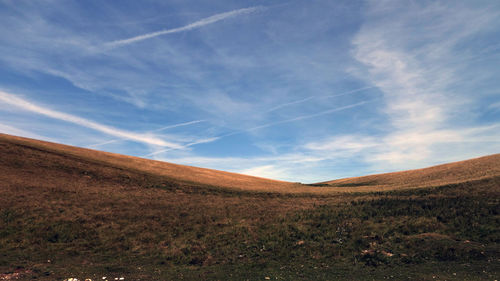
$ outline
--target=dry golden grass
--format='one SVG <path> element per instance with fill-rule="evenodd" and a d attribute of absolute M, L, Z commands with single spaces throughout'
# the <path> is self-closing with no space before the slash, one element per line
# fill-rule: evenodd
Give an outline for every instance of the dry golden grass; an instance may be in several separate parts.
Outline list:
<path fill-rule="evenodd" d="M 498 174 L 498 156 L 450 164 L 449 174 L 461 173 L 464 167 L 480 167 L 467 174 L 470 178 L 456 176 L 463 183 L 452 186 L 376 193 L 342 192 L 337 191 L 383 190 L 384 186 L 338 187 L 309 186 L 160 162 L 16 137 L 0 134 L 0 277 L 13 274 L 20 270 L 40 280 L 63 280 L 70 276 L 101 278 L 103 273 L 126 274 L 128 280 L 170 280 L 175 279 L 200 280 L 205 273 L 218 280 L 241 279 L 271 270 L 286 280 L 297 280 L 309 264 L 310 270 L 306 276 L 324 276 L 324 280 L 347 279 L 364 280 L 373 278 L 373 270 L 364 266 L 415 264 L 427 261 L 475 261 L 483 269 L 498 268 L 498 212 L 500 181 Z M 401 267 L 401 276 L 407 277 L 409 267 L 390 266 L 388 272 Z M 430 168 L 436 178 L 447 174 L 438 169 Z M 265 271 L 255 268 L 264 265 L 270 265 Z M 426 272 L 430 262 L 417 272 Z M 426 279 L 415 272 L 415 280 Z M 398 189 L 397 183 L 393 183 L 388 189 Z M 337 266 L 346 272 L 338 276 Z M 358 278 L 352 278 L 352 272 L 359 272 Z M 385 254 L 389 252 L 393 254 L 389 261 Z M 386 175 L 386 182 L 390 182 L 390 176 Z M 467 274 L 474 272 L 466 267 Z"/>
<path fill-rule="evenodd" d="M 318 185 L 324 185 L 342 187 L 351 190 L 374 191 L 425 187 L 446 185 L 451 184 L 494 177 L 500 175 L 500 154 L 493 155 L 462 161 L 439 165 L 427 168 L 397 172 L 372 175 L 335 180 L 321 183 Z"/>
<path fill-rule="evenodd" d="M 57 154 L 65 159 L 80 160 L 95 164 L 95 167 L 103 166 L 168 178 L 177 184 L 194 184 L 241 191 L 262 192 L 330 194 L 341 192 L 367 192 L 438 186 L 500 176 L 500 154 L 499 154 L 422 169 L 336 180 L 310 185 L 268 179 L 233 173 L 170 163 L 76 147 L 42 141 L 3 134 L 0 134 L 0 142 L 18 145 Z"/>
<path fill-rule="evenodd" d="M 244 196 L 226 189 L 185 182 L 156 174 L 114 163 L 127 157 L 1 135 L 0 143 L 0 273 L 8 273 L 20 266 L 44 272 L 51 268 L 60 274 L 65 272 L 68 265 L 94 271 L 110 264 L 117 266 L 115 255 L 137 256 L 143 259 L 141 266 L 153 260 L 173 260 L 178 263 L 213 264 L 216 255 L 218 262 L 239 258 L 237 252 L 226 258 L 226 252 L 239 251 L 237 248 L 226 246 L 228 237 L 239 237 L 241 233 L 253 237 L 259 235 L 252 232 L 261 224 L 273 221 L 289 212 L 306 209 L 338 198 L 287 197 L 261 196 L 257 193 L 248 193 Z M 206 252 L 205 247 L 215 246 L 202 239 L 215 240 L 223 246 L 217 246 L 212 254 Z M 53 276 L 44 280 L 62 280 L 70 275 Z M 194 256 L 187 259 L 182 251 L 188 251 Z M 195 168 L 187 167 L 185 171 L 205 171 Z M 214 171 L 210 175 L 215 176 L 220 172 Z M 179 167 L 165 163 L 167 167 Z M 11 233 L 16 239 L 9 239 Z"/>
<path fill-rule="evenodd" d="M 67 156 L 97 163 L 102 163 L 119 168 L 130 169 L 152 174 L 169 177 L 175 180 L 186 182 L 222 187 L 247 190 L 278 191 L 293 190 L 297 185 L 293 183 L 250 176 L 215 170 L 175 164 L 129 156 L 81 148 L 31 139 L 7 135 L 5 134 L 0 134 L 0 141 L 21 145 Z"/>

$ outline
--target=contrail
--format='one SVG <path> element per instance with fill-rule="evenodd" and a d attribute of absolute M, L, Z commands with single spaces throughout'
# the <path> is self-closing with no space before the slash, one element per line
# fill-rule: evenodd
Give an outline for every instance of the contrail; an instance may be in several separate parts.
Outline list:
<path fill-rule="evenodd" d="M 0 101 L 17 107 L 27 111 L 33 112 L 42 115 L 55 119 L 64 121 L 75 124 L 101 132 L 113 136 L 120 138 L 124 138 L 147 144 L 180 149 L 184 147 L 180 144 L 168 142 L 158 138 L 119 129 L 108 126 L 86 119 L 73 115 L 53 110 L 34 104 L 15 95 L 1 91 L 0 92 Z"/>
<path fill-rule="evenodd" d="M 316 98 L 316 96 L 312 96 L 299 100 L 295 101 L 286 103 L 273 107 L 266 111 L 266 113 L 272 112 L 282 108 L 285 107 L 296 104 L 305 102 L 310 100 Z"/>
<path fill-rule="evenodd" d="M 191 121 L 178 124 L 171 125 L 163 127 L 147 132 L 148 133 L 150 133 L 162 131 L 168 129 L 194 124 L 206 121 L 204 120 L 193 120 L 195 121 Z M 116 142 L 123 140 L 126 140 L 126 138 L 122 138 L 118 139 L 115 139 L 87 146 L 87 147 L 92 148 L 108 144 Z"/>
<path fill-rule="evenodd" d="M 346 95 L 362 91 L 373 88 L 376 88 L 373 86 L 368 86 L 370 87 L 365 87 L 337 94 L 331 95 L 315 96 L 311 96 L 300 100 L 289 102 L 282 104 L 278 105 L 267 110 L 266 113 L 272 112 L 277 110 L 288 106 L 306 102 L 312 99 L 319 99 L 337 97 Z"/>
<path fill-rule="evenodd" d="M 171 125 L 166 126 L 150 131 L 153 132 L 157 132 L 162 131 L 168 129 L 184 126 L 185 126 L 202 122 L 204 122 L 207 120 L 195 120 L 187 122 Z"/>
<path fill-rule="evenodd" d="M 319 116 L 328 114 L 348 109 L 366 104 L 372 102 L 373 100 L 369 101 L 365 101 L 345 106 L 328 110 L 313 114 L 301 116 L 285 120 L 270 123 L 251 128 L 247 129 L 241 132 L 247 132 L 255 130 L 269 127 L 286 123 L 313 118 Z"/>
<path fill-rule="evenodd" d="M 218 14 L 211 16 L 181 27 L 154 32 L 141 35 L 125 39 L 113 41 L 105 44 L 107 46 L 112 48 L 121 46 L 129 44 L 148 39 L 162 35 L 176 33 L 190 30 L 194 29 L 217 22 L 228 18 L 233 17 L 240 15 L 252 13 L 266 8 L 260 6 L 251 7 L 235 10 Z"/>
<path fill-rule="evenodd" d="M 374 86 L 367 86 L 369 87 L 365 87 L 341 93 L 332 95 L 318 96 L 318 98 L 329 98 L 342 96 L 358 92 L 363 91 L 368 89 L 377 88 Z"/>
<path fill-rule="evenodd" d="M 206 143 L 212 142 L 217 140 L 223 137 L 228 136 L 226 135 L 223 136 L 215 137 L 204 139 L 194 142 L 186 144 L 185 144 L 183 148 L 186 148 L 197 144 Z M 169 149 L 164 149 L 150 153 L 146 155 L 140 156 L 143 157 L 147 157 L 155 155 L 177 149 L 175 148 L 167 148 Z"/>
<path fill-rule="evenodd" d="M 318 113 L 307 115 L 305 115 L 293 118 L 261 125 L 254 127 L 234 132 L 219 136 L 211 138 L 206 139 L 199 141 L 184 145 L 184 147 L 187 147 L 202 143 L 207 143 L 215 141 L 223 138 L 248 132 L 260 129 L 274 126 L 286 123 L 313 118 L 319 116 L 328 114 L 356 107 L 375 101 L 376 99 L 373 100 L 365 101 L 345 106 L 327 110 Z M 141 157 L 147 157 L 159 154 L 168 151 L 174 150 L 177 148 L 167 148 L 169 149 L 164 149 L 150 153 Z"/>

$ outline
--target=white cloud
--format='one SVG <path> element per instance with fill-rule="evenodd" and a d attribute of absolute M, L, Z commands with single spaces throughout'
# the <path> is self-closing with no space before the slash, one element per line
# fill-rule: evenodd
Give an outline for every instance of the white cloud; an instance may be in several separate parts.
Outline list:
<path fill-rule="evenodd" d="M 190 30 L 202 27 L 228 18 L 251 13 L 264 9 L 264 8 L 259 6 L 257 7 L 252 7 L 240 9 L 218 14 L 208 17 L 184 26 L 177 28 L 170 29 L 149 33 L 133 37 L 126 39 L 113 41 L 106 44 L 106 46 L 112 48 L 126 45 L 134 43 L 140 41 L 156 37 L 162 35 L 176 33 Z"/>
<path fill-rule="evenodd" d="M 169 129 L 195 124 L 206 121 L 204 120 L 196 120 L 192 121 L 186 122 L 166 126 L 150 131 L 144 134 L 151 134 L 151 133 L 163 131 Z M 126 138 L 119 138 L 121 139 L 117 139 L 109 140 L 95 144 L 94 144 L 88 146 L 89 148 L 93 148 L 108 144 L 115 143 L 122 140 L 126 140 Z M 186 146 L 182 147 L 183 148 Z"/>
<path fill-rule="evenodd" d="M 188 151 L 181 151 L 177 150 L 165 156 L 157 156 L 153 159 L 169 162 L 221 170 L 247 174 L 260 177 L 296 182 L 317 182 L 323 180 L 329 180 L 346 175 L 340 172 L 341 169 L 339 157 L 348 155 L 340 153 L 334 154 L 321 152 L 313 153 L 304 150 L 272 156 L 265 155 L 261 156 L 245 157 L 220 157 L 200 156 Z M 329 167 L 325 168 L 323 161 L 328 161 Z"/>
<path fill-rule="evenodd" d="M 54 141 L 46 137 L 39 135 L 35 133 L 31 132 L 21 129 L 5 124 L 0 124 L 0 132 L 7 134 L 32 138 L 41 140 Z"/>
<path fill-rule="evenodd" d="M 365 101 L 345 106 L 335 108 L 327 110 L 313 114 L 305 115 L 300 116 L 289 119 L 274 122 L 265 124 L 250 128 L 237 131 L 220 136 L 203 139 L 184 145 L 182 148 L 185 148 L 199 144 L 212 142 L 224 138 L 240 134 L 254 131 L 275 126 L 293 122 L 297 121 L 304 120 L 316 117 L 341 111 L 364 105 L 372 101 Z M 143 157 L 147 157 L 156 155 L 170 151 L 177 148 L 170 148 L 168 149 L 163 149 L 152 152 L 143 156 Z"/>
<path fill-rule="evenodd" d="M 485 9 L 474 9 L 453 4 L 451 8 L 437 2 L 429 5 L 411 3 L 402 13 L 399 9 L 402 5 L 397 1 L 389 1 L 383 4 L 371 0 L 367 14 L 368 20 L 362 27 L 352 41 L 354 58 L 365 66 L 368 74 L 366 78 L 384 93 L 386 104 L 385 112 L 396 129 L 432 129 L 448 124 L 450 115 L 457 111 L 457 107 L 462 106 L 468 98 L 456 92 L 452 92 L 448 89 L 458 82 L 460 75 L 456 75 L 459 68 L 465 68 L 464 54 L 455 52 L 456 46 L 493 23 L 495 18 L 495 13 L 490 13 Z"/>
<path fill-rule="evenodd" d="M 187 97 L 191 103 L 197 105 L 200 109 L 209 113 L 214 116 L 218 117 L 217 119 L 221 120 L 230 119 L 231 121 L 238 120 L 244 121 L 254 117 L 255 106 L 251 103 L 234 97 L 229 94 L 222 91 L 215 91 L 213 92 L 208 92 L 201 96 L 196 95 Z"/>
<path fill-rule="evenodd" d="M 332 20 L 332 9 L 319 8 L 325 12 L 320 19 L 313 10 L 316 5 L 308 5 L 307 10 L 297 14 L 296 10 L 270 11 L 271 16 L 252 25 L 232 29 L 226 26 L 228 33 L 212 32 L 197 33 L 195 45 L 189 36 L 163 45 L 154 40 L 144 41 L 139 48 L 117 48 L 110 52 L 98 52 L 110 39 L 109 34 L 142 34 L 147 27 L 139 22 L 135 25 L 121 25 L 131 17 L 110 6 L 101 12 L 108 16 L 105 22 L 85 23 L 91 32 L 76 32 L 73 25 L 61 25 L 42 9 L 17 5 L 20 17 L 5 16 L 0 20 L 6 28 L 2 34 L 5 42 L 0 48 L 5 55 L 0 59 L 8 71 L 38 78 L 40 72 L 63 78 L 84 90 L 77 93 L 110 97 L 137 105 L 147 114 L 155 114 L 155 118 L 140 116 L 146 120 L 158 120 L 165 116 L 179 116 L 187 113 L 194 118 L 203 118 L 220 127 L 206 131 L 189 130 L 190 136 L 168 136 L 164 134 L 128 132 L 54 110 L 34 112 L 90 128 L 126 140 L 125 133 L 140 137 L 150 150 L 136 149 L 136 155 L 148 154 L 154 158 L 164 156 L 170 161 L 234 171 L 248 171 L 261 176 L 274 174 L 281 179 L 295 180 L 327 180 L 335 177 L 336 172 L 349 165 L 359 172 L 368 164 L 383 169 L 420 167 L 438 162 L 463 159 L 499 149 L 497 127 L 474 127 L 468 105 L 482 94 L 480 89 L 464 96 L 461 86 L 485 74 L 496 75 L 494 69 L 467 71 L 470 62 L 498 52 L 498 43 L 484 46 L 495 40 L 475 33 L 489 26 L 497 30 L 498 9 L 480 8 L 481 5 L 436 1 L 428 2 L 370 1 L 360 30 L 353 38 L 349 32 L 336 32 L 335 27 L 339 22 Z M 355 96 L 344 99 L 327 99 L 362 91 L 371 87 L 330 95 L 332 88 L 340 89 L 361 84 L 376 86 L 382 94 L 385 102 L 380 109 L 389 122 L 378 116 L 368 121 L 361 110 L 348 111 L 339 121 L 339 129 L 350 133 L 336 135 L 336 116 L 314 120 L 327 122 L 300 122 L 291 133 L 284 147 L 272 151 L 274 157 L 205 157 L 198 157 L 190 148 L 199 143 L 205 143 L 238 134 L 254 133 L 259 142 L 268 141 L 271 134 L 258 136 L 272 131 L 260 129 L 317 117 L 350 108 L 365 109 L 372 105 L 366 102 L 337 107 L 357 100 Z M 253 7 L 215 15 L 187 25 L 112 42 L 107 45 L 117 47 L 164 34 L 187 31 L 246 13 L 256 13 Z M 352 56 L 356 61 L 357 70 L 347 74 L 343 72 L 350 59 L 344 55 L 346 38 L 352 39 Z M 310 129 L 324 129 L 325 139 L 300 145 L 302 137 L 309 137 Z M 85 143 L 115 143 L 98 135 L 92 142 L 85 136 Z M 190 5 L 175 10 L 176 18 L 182 12 L 192 12 Z M 351 118 L 360 122 L 347 129 L 344 119 Z M 166 141 L 179 145 L 183 150 L 157 144 Z M 26 86 L 17 85 L 17 89 L 5 84 L 14 92 L 26 92 Z M 78 10 L 62 10 L 67 15 L 79 15 Z M 357 11 L 346 15 L 358 23 Z M 12 122 L 2 129 L 14 131 L 16 124 Z M 364 160 L 355 169 L 351 158 Z M 158 26 L 161 21 L 152 21 L 147 26 Z M 455 115 L 466 121 L 462 123 L 454 121 Z M 349 74 L 356 74 L 363 82 L 357 81 Z M 488 109 L 497 110 L 498 106 L 493 104 Z M 194 135 L 206 135 L 197 140 Z M 126 154 L 129 148 L 122 143 Z"/>
<path fill-rule="evenodd" d="M 328 151 L 331 153 L 337 151 L 350 151 L 354 153 L 368 148 L 372 148 L 380 144 L 372 137 L 363 136 L 355 135 L 343 135 L 336 137 L 331 137 L 319 142 L 314 142 L 308 143 L 303 147 L 306 149 L 316 151 Z"/>
<path fill-rule="evenodd" d="M 0 91 L 0 101 L 19 108 L 28 111 L 50 117 L 51 118 L 68 122 L 92 129 L 113 136 L 147 144 L 165 147 L 169 147 L 179 149 L 184 147 L 178 143 L 168 142 L 154 136 L 145 134 L 139 134 L 115 128 L 108 126 L 76 116 L 46 108 L 32 103 L 13 94 Z"/>
<path fill-rule="evenodd" d="M 274 122 L 269 123 L 261 125 L 244 130 L 245 131 L 247 132 L 256 130 L 270 127 L 283 124 L 309 119 L 337 112 L 346 110 L 364 105 L 374 101 L 375 100 L 370 100 L 368 101 L 364 101 L 344 106 L 338 107 L 312 114 L 305 115 L 299 116 L 292 118 Z"/>
<path fill-rule="evenodd" d="M 198 144 L 208 143 L 213 142 L 221 138 L 222 137 L 212 137 L 208 138 L 203 138 L 190 143 L 186 144 L 181 147 L 183 149 L 185 149 Z M 168 152 L 179 148 L 168 148 L 166 149 L 156 150 L 148 154 L 141 156 L 144 157 L 149 157 Z"/>
<path fill-rule="evenodd" d="M 289 176 L 289 174 L 283 169 L 275 167 L 277 166 L 271 165 L 265 165 L 263 166 L 259 166 L 246 169 L 239 171 L 239 173 L 254 176 L 267 178 L 274 179 L 285 178 Z"/>
<path fill-rule="evenodd" d="M 280 109 L 294 105 L 295 105 L 310 101 L 310 100 L 314 99 L 338 97 L 347 95 L 359 92 L 366 90 L 376 88 L 372 86 L 368 87 L 365 87 L 336 94 L 331 95 L 315 96 L 310 96 L 306 98 L 290 102 L 283 103 L 273 107 L 267 110 L 266 113 L 272 112 Z"/>
<path fill-rule="evenodd" d="M 389 165 L 403 165 L 407 163 L 422 161 L 425 162 L 435 156 L 434 150 L 436 145 L 458 143 L 462 142 L 466 136 L 464 133 L 457 130 L 433 130 L 429 131 L 402 131 L 386 136 L 379 147 L 370 158 L 366 159 L 366 161 L 378 163 L 383 162 Z"/>
<path fill-rule="evenodd" d="M 456 85 L 463 82 L 458 74 L 459 69 L 466 71 L 467 61 L 462 53 L 458 52 L 456 46 L 466 41 L 473 35 L 490 26 L 494 21 L 496 15 L 483 8 L 474 9 L 454 4 L 452 8 L 437 2 L 433 4 L 412 3 L 401 12 L 401 4 L 397 1 L 370 1 L 366 15 L 367 20 L 353 39 L 352 55 L 363 67 L 353 72 L 379 88 L 383 94 L 385 106 L 382 110 L 389 122 L 384 134 L 375 146 L 359 144 L 365 154 L 365 160 L 376 165 L 384 164 L 405 168 L 428 165 L 449 158 L 459 158 L 469 154 L 464 149 L 463 143 L 476 146 L 474 151 L 485 151 L 477 146 L 489 138 L 483 133 L 473 133 L 474 127 L 468 127 L 457 123 L 454 118 L 470 114 L 468 107 L 471 100 L 469 95 L 457 91 Z M 361 136 L 337 136 L 336 142 L 329 141 L 324 148 L 330 148 L 327 144 L 349 146 L 351 142 L 350 137 L 365 138 Z M 494 148 L 490 147 L 490 153 L 495 153 Z M 442 145 L 448 145 L 447 149 L 443 149 Z"/>
<path fill-rule="evenodd" d="M 498 152 L 500 148 L 500 124 L 487 126 L 450 130 L 414 131 L 398 131 L 379 138 L 360 135 L 341 135 L 329 137 L 318 141 L 307 143 L 301 147 L 305 156 L 320 155 L 324 160 L 339 158 L 359 158 L 372 165 L 372 171 L 405 170 L 403 169 L 419 168 L 440 163 L 460 160 Z"/>

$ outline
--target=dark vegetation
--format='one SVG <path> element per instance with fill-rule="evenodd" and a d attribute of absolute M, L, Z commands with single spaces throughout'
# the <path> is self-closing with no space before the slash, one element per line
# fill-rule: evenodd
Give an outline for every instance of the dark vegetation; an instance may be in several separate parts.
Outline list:
<path fill-rule="evenodd" d="M 354 187 L 369 186 L 374 185 L 377 183 L 374 181 L 370 181 L 368 182 L 363 182 L 345 183 L 334 183 L 330 184 L 324 183 L 320 183 L 308 184 L 309 186 L 328 187 Z"/>
<path fill-rule="evenodd" d="M 427 188 L 365 193 L 343 193 L 324 195 L 290 194 L 233 191 L 216 187 L 177 181 L 168 178 L 92 162 L 0 141 L 0 274 L 24 270 L 25 279 L 60 280 L 70 277 L 99 279 L 103 276 L 123 276 L 128 280 L 219 279 L 262 280 L 266 277 L 282 280 L 382 279 L 409 280 L 495 280 L 500 274 L 500 176 L 449 185 Z"/>

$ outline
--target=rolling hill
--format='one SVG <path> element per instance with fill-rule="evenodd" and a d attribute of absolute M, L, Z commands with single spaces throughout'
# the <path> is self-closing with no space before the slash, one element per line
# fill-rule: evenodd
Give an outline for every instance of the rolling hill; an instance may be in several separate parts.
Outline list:
<path fill-rule="evenodd" d="M 341 179 L 307 185 L 268 179 L 228 172 L 176 164 L 105 152 L 8 135 L 0 133 L 0 141 L 3 153 L 11 152 L 3 155 L 3 162 L 18 161 L 21 155 L 27 158 L 33 158 L 30 154 L 43 154 L 48 163 L 55 162 L 67 167 L 74 167 L 78 162 L 90 164 L 96 169 L 103 167 L 113 168 L 125 171 L 160 177 L 172 184 L 185 184 L 223 188 L 245 191 L 279 192 L 286 193 L 316 193 L 376 191 L 436 186 L 451 184 L 500 176 L 500 154 L 493 155 L 421 169 Z M 9 167 L 5 163 L 2 167 Z M 3 175 L 8 175 L 7 170 Z M 9 181 L 5 177 L 4 182 Z"/>
<path fill-rule="evenodd" d="M 120 277 L 130 280 L 378 280 L 390 279 L 407 280 L 493 280 L 500 275 L 500 158 L 499 154 L 424 169 L 338 180 L 311 185 L 305 185 L 167 163 L 0 134 L 0 280 L 64 280 L 70 277 L 113 280 Z"/>
<path fill-rule="evenodd" d="M 318 186 L 341 187 L 353 187 L 365 190 L 389 190 L 405 188 L 414 188 L 436 186 L 451 184 L 494 177 L 500 175 L 500 153 L 473 159 L 445 164 L 435 166 L 427 168 L 397 172 L 342 179 L 312 184 Z"/>
<path fill-rule="evenodd" d="M 97 167 L 112 167 L 123 170 L 131 171 L 168 178 L 170 182 L 198 184 L 246 190 L 260 190 L 267 189 L 275 191 L 293 190 L 295 184 L 281 181 L 267 179 L 227 172 L 175 164 L 129 156 L 75 147 L 31 139 L 1 134 L 0 139 L 4 153 L 6 149 L 14 149 L 28 157 L 32 153 L 43 153 L 48 158 L 48 162 L 53 161 L 55 156 L 61 164 L 70 167 L 74 166 L 77 161 L 88 163 Z M 3 155 L 3 161 L 9 162 L 9 157 L 20 157 L 14 153 L 13 156 Z"/>

